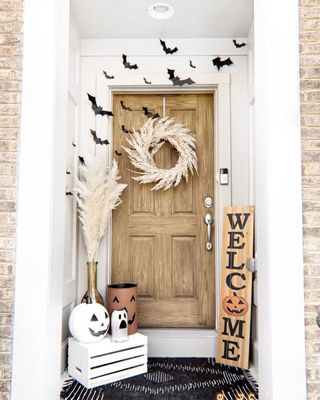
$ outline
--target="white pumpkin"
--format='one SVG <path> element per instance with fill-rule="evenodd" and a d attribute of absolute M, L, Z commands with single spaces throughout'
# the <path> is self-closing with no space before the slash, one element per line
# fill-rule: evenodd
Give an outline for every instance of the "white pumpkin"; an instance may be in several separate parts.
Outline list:
<path fill-rule="evenodd" d="M 100 304 L 96 303 L 89 304 L 83 303 L 76 306 L 71 313 L 69 320 L 69 328 L 72 335 L 77 341 L 84 343 L 88 343 L 97 342 L 101 340 L 105 337 L 107 333 L 109 328 L 110 320 L 108 313 L 105 307 Z"/>

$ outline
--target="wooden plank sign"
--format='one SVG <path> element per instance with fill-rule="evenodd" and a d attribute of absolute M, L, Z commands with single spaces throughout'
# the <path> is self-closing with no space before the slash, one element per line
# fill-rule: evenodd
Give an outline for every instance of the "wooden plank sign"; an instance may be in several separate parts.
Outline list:
<path fill-rule="evenodd" d="M 247 258 L 253 256 L 254 207 L 250 206 L 239 206 L 237 207 L 225 207 L 224 212 L 223 242 L 222 253 L 219 318 L 218 331 L 218 339 L 216 359 L 217 362 L 242 368 L 248 368 L 249 358 L 250 333 L 251 311 L 252 281 L 252 273 L 247 270 L 246 266 Z"/>

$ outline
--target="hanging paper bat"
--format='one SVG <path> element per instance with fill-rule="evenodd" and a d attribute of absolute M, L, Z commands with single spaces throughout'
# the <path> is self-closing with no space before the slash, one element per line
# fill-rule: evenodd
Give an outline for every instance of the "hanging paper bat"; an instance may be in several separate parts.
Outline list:
<path fill-rule="evenodd" d="M 92 135 L 94 140 L 96 144 L 104 145 L 108 145 L 109 143 L 110 142 L 106 139 L 104 140 L 100 140 L 102 139 L 98 137 L 97 138 L 96 131 L 90 129 L 91 135 Z"/>
<path fill-rule="evenodd" d="M 125 68 L 132 69 L 138 69 L 138 65 L 136 64 L 130 64 L 127 60 L 127 55 L 123 54 L 122 53 L 123 64 Z"/>
<path fill-rule="evenodd" d="M 189 60 L 189 64 L 191 68 L 196 68 L 195 64 L 194 66 L 191 60 Z"/>
<path fill-rule="evenodd" d="M 88 93 L 87 93 L 89 101 L 92 103 L 92 110 L 94 111 L 95 115 L 100 115 L 104 116 L 105 115 L 109 116 L 113 116 L 113 114 L 111 111 L 107 111 L 103 110 L 101 106 L 98 106 L 96 102 L 96 98 Z"/>
<path fill-rule="evenodd" d="M 121 125 L 121 127 L 122 131 L 126 133 L 127 134 L 132 134 L 135 133 L 131 130 L 126 129 L 124 125 Z"/>
<path fill-rule="evenodd" d="M 131 108 L 126 106 L 122 100 L 120 102 L 121 107 L 123 110 L 132 111 L 132 109 Z"/>
<path fill-rule="evenodd" d="M 233 42 L 236 48 L 240 48 L 246 46 L 246 43 L 242 43 L 240 44 L 236 42 L 238 41 L 234 40 L 233 41 Z"/>
<path fill-rule="evenodd" d="M 169 76 L 169 80 L 171 80 L 174 86 L 175 85 L 181 86 L 185 84 L 190 84 L 188 85 L 195 83 L 191 78 L 186 78 L 188 79 L 181 80 L 180 77 L 174 75 L 175 71 L 176 70 L 168 69 L 167 69 Z"/>
<path fill-rule="evenodd" d="M 103 73 L 107 80 L 108 79 L 113 79 L 116 77 L 108 75 L 106 71 L 103 71 Z"/>
<path fill-rule="evenodd" d="M 83 157 L 82 156 L 78 156 L 79 160 L 82 165 L 85 165 L 85 161 Z"/>
<path fill-rule="evenodd" d="M 68 170 L 66 170 L 66 174 L 69 175 L 72 173 Z"/>
<path fill-rule="evenodd" d="M 221 57 L 216 57 L 216 58 L 212 60 L 214 66 L 216 66 L 220 71 L 220 68 L 226 65 L 229 66 L 233 64 L 233 63 L 229 56 L 227 59 L 223 60 L 221 60 Z"/>
<path fill-rule="evenodd" d="M 72 146 L 75 147 L 76 147 L 76 144 L 72 142 Z"/>
<path fill-rule="evenodd" d="M 68 191 L 68 184 L 65 190 L 66 197 L 67 196 L 73 196 L 73 193 L 70 191 Z"/>
<path fill-rule="evenodd" d="M 152 84 L 152 82 L 147 80 L 144 76 L 143 79 L 146 84 Z"/>
<path fill-rule="evenodd" d="M 160 39 L 160 42 L 162 46 L 165 53 L 168 54 L 172 54 L 178 51 L 178 49 L 179 48 L 175 47 L 172 49 L 166 46 L 166 45 L 165 41 L 164 41 Z"/>
<path fill-rule="evenodd" d="M 149 118 L 154 118 L 152 119 L 159 118 L 160 118 L 160 115 L 158 113 L 154 114 L 153 113 L 149 111 L 147 107 L 142 107 L 143 110 L 145 115 Z"/>
<path fill-rule="evenodd" d="M 122 153 L 120 153 L 116 150 L 115 149 L 115 154 L 118 156 L 122 156 Z"/>

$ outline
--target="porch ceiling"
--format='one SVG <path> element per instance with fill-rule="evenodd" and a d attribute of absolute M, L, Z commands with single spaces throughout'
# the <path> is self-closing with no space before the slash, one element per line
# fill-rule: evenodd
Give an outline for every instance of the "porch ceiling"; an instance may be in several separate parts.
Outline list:
<path fill-rule="evenodd" d="M 84 38 L 164 38 L 168 37 L 175 38 L 205 38 L 246 37 L 248 33 L 253 17 L 253 0 L 164 0 L 174 7 L 175 12 L 173 17 L 167 20 L 156 20 L 147 15 L 147 8 L 158 0 L 141 0 L 137 1 L 129 0 L 71 0 L 71 12 Z"/>

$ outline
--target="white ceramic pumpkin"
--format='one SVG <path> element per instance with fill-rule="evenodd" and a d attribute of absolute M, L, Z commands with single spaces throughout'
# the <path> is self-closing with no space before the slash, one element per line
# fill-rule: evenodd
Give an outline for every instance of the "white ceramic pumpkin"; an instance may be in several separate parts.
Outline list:
<path fill-rule="evenodd" d="M 71 313 L 69 320 L 69 328 L 72 335 L 77 341 L 84 343 L 88 343 L 97 342 L 103 339 L 106 335 L 108 331 L 110 320 L 108 313 L 105 307 L 100 304 L 96 303 L 89 304 L 83 303 L 76 306 Z"/>

